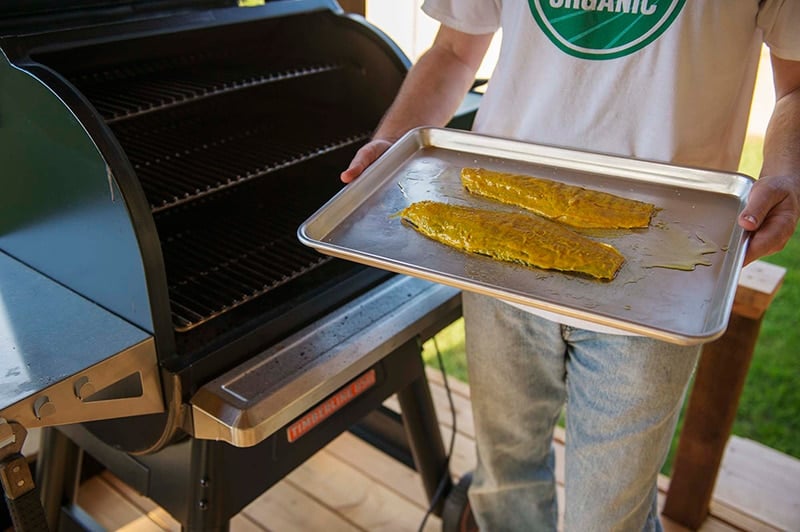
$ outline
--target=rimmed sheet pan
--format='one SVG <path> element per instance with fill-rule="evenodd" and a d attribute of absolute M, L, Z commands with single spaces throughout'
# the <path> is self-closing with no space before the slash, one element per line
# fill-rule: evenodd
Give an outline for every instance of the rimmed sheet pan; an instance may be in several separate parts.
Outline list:
<path fill-rule="evenodd" d="M 726 328 L 746 248 L 747 234 L 735 222 L 754 180 L 741 174 L 705 170 L 527 143 L 452 129 L 421 128 L 410 131 L 355 181 L 326 203 L 297 230 L 301 242 L 326 254 L 534 307 L 560 315 L 684 345 L 707 342 L 721 335 Z M 527 268 L 453 250 L 426 238 L 402 223 L 396 214 L 410 203 L 427 199 L 502 209 L 515 209 L 468 194 L 459 183 L 460 168 L 468 166 L 528 174 L 600 190 L 655 204 L 659 209 L 648 230 L 591 231 L 588 236 L 615 245 L 627 259 L 615 280 L 606 283 L 571 274 Z M 681 270 L 694 262 L 703 262 L 690 271 Z"/>

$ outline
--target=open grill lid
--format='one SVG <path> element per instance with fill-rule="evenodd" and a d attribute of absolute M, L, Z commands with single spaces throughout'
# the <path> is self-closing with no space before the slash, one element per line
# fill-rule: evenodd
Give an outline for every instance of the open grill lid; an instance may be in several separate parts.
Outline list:
<path fill-rule="evenodd" d="M 243 0 L 11 0 L 3 0 L 0 4 L 0 37 L 25 35 L 72 28 L 127 21 L 155 19 L 173 15 L 199 13 L 210 9 L 263 4 L 274 0 L 251 2 Z"/>
<path fill-rule="evenodd" d="M 226 6 L 236 5 L 236 0 L 5 0 L 0 7 L 0 13 L 4 16 L 19 16 L 43 14 L 47 13 L 53 15 L 74 13 L 80 10 L 98 11 L 103 10 L 129 11 L 146 10 L 150 11 L 190 7 L 197 7 Z"/>
<path fill-rule="evenodd" d="M 9 17 L 0 21 L 15 30 L 0 39 L 0 80 L 8 103 L 0 138 L 19 164 L 4 204 L 17 197 L 17 217 L 0 224 L 0 251 L 152 336 L 153 350 L 148 366 L 162 371 L 163 413 L 136 417 L 137 421 L 92 423 L 92 431 L 120 434 L 127 451 L 149 452 L 165 444 L 184 421 L 181 406 L 203 382 L 240 364 L 271 343 L 320 316 L 381 279 L 370 270 L 344 270 L 345 263 L 316 267 L 319 258 L 304 262 L 310 275 L 278 272 L 274 284 L 256 277 L 284 266 L 283 241 L 270 237 L 263 218 L 248 220 L 261 197 L 272 218 L 288 225 L 280 234 L 296 243 L 295 228 L 303 219 L 342 186 L 333 170 L 367 135 L 401 80 L 408 60 L 382 34 L 355 17 L 347 17 L 333 0 L 280 0 L 257 7 L 192 8 L 130 21 L 121 2 L 118 19 L 109 8 L 107 22 L 68 24 L 56 15 L 79 13 L 80 9 L 49 12 L 63 26 L 37 27 L 21 32 Z M 178 118 L 207 119 L 213 107 L 222 120 L 207 128 L 188 127 L 180 140 L 208 133 L 227 139 L 226 119 L 236 133 L 255 132 L 247 124 L 264 122 L 259 113 L 275 115 L 275 135 L 261 134 L 258 149 L 279 149 L 286 140 L 300 150 L 253 158 L 249 136 L 224 144 L 232 150 L 219 154 L 220 145 L 197 140 L 212 151 L 211 159 L 229 161 L 237 187 L 257 187 L 262 194 L 239 193 L 243 188 L 211 185 L 218 193 L 187 202 L 183 190 L 153 195 L 166 180 L 147 179 L 154 160 L 143 148 L 163 148 L 161 129 L 146 128 L 148 143 L 141 145 L 136 127 L 165 120 L 173 132 Z M 186 102 L 170 107 L 146 81 L 160 78 L 148 70 L 141 76 L 128 76 L 152 64 L 179 78 L 181 92 L 191 92 Z M 309 211 L 295 210 L 282 186 L 297 181 L 314 182 L 314 206 Z M 204 152 L 191 151 L 192 157 L 181 156 L 181 173 L 204 179 L 212 162 Z M 228 298 L 233 284 L 205 274 L 198 291 L 184 292 L 197 276 L 196 265 L 204 272 L 225 273 L 253 299 L 247 305 L 237 292 Z M 216 76 L 240 71 L 247 89 L 229 91 L 217 99 L 226 105 L 209 105 L 220 90 Z M 25 414 L 33 412 L 42 387 L 31 395 L 5 400 L 0 416 L 16 419 L 7 409 L 23 401 Z M 86 407 L 73 389 L 84 373 L 64 377 L 64 399 L 82 410 Z M 250 250 L 239 254 L 239 243 L 252 232 L 257 234 L 256 250 L 270 248 L 266 262 Z M 210 246 L 219 242 L 238 259 L 223 258 L 207 266 Z M 229 113 L 253 94 L 263 106 L 257 113 Z M 180 316 L 170 304 L 170 278 L 179 289 Z M 238 266 L 260 285 L 251 289 L 232 269 Z M 282 198 L 281 207 L 291 208 L 291 218 L 267 204 L 269 198 Z M 246 179 L 253 173 L 264 174 L 280 170 L 281 179 Z M 186 85 L 204 73 L 213 73 L 211 84 Z M 217 287 L 222 305 L 206 305 Z M 198 246 L 186 240 L 208 228 Z M 210 208 L 223 225 L 201 215 Z M 46 392 L 59 413 L 62 401 Z M 47 20 L 46 3 L 34 15 Z M 32 191 L 48 190 L 46 203 Z M 257 270 L 245 259 L 269 264 Z M 122 71 L 125 81 L 104 74 Z M 185 67 L 182 58 L 201 59 Z M 0 17 L 13 13 L 6 3 Z M 141 100 L 127 97 L 133 92 L 144 95 Z M 135 440 L 119 426 L 131 427 Z M 299 123 L 303 131 L 282 126 Z M 253 167 L 238 168 L 245 158 Z M 347 279 L 347 290 L 335 289 Z M 277 290 L 262 295 L 266 285 Z M 303 254 L 311 251 L 297 243 Z M 105 419 L 102 413 L 88 419 Z"/>

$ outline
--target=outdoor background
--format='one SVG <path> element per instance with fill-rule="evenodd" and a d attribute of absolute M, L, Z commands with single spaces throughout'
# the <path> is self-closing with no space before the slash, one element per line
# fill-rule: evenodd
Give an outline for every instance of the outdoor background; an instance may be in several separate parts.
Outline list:
<path fill-rule="evenodd" d="M 800 304 L 800 232 L 796 232 L 786 249 L 763 260 L 786 267 L 787 272 L 783 285 L 765 317 L 733 430 L 736 435 L 753 440 L 800 459 L 800 342 L 797 313 Z M 367 19 L 388 34 L 413 62 L 427 49 L 435 33 L 438 24 L 419 10 L 420 0 L 367 0 Z M 766 124 L 773 107 L 774 97 L 768 54 L 765 48 L 763 53 L 740 171 L 754 177 L 758 176 L 762 162 L 761 152 Z M 463 339 L 463 324 L 460 320 L 437 336 L 437 344 L 443 355 L 448 375 L 467 381 Z M 494 40 L 485 60 L 478 73 L 478 77 L 489 78 L 499 50 L 499 36 Z M 428 363 L 438 367 L 433 342 L 427 342 L 423 355 Z M 667 475 L 671 470 L 672 452 L 662 471 Z M 680 426 L 672 447 L 675 452 Z"/>

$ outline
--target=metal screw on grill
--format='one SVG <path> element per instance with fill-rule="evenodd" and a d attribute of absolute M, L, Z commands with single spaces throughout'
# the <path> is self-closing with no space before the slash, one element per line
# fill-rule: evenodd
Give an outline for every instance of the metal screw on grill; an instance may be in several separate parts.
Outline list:
<path fill-rule="evenodd" d="M 95 393 L 95 389 L 93 384 L 89 380 L 88 376 L 83 376 L 75 381 L 74 386 L 74 392 L 77 398 L 81 400 L 84 400 Z"/>
<path fill-rule="evenodd" d="M 204 499 L 201 499 L 198 504 L 200 510 L 204 511 L 208 510 L 208 501 Z"/>
<path fill-rule="evenodd" d="M 41 419 L 45 417 L 51 416 L 56 413 L 56 406 L 50 400 L 48 396 L 40 396 L 34 403 L 34 413 L 37 419 Z"/>

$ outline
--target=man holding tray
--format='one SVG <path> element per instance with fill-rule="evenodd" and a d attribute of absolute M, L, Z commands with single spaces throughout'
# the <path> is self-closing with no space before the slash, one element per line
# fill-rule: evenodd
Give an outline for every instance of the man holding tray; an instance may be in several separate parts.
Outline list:
<path fill-rule="evenodd" d="M 762 174 L 753 187 L 738 223 L 751 234 L 745 262 L 781 250 L 797 227 L 800 208 L 800 0 L 528 0 L 425 0 L 422 10 L 442 23 L 434 43 L 411 69 L 395 101 L 370 142 L 361 149 L 340 178 L 349 183 L 405 133 L 414 127 L 446 125 L 468 90 L 495 31 L 504 31 L 500 57 L 474 124 L 474 131 L 495 136 L 734 172 L 739 162 L 762 42 L 770 47 L 777 102 L 766 133 Z M 479 460 L 468 497 L 478 525 L 484 530 L 555 530 L 557 521 L 552 434 L 563 405 L 567 405 L 565 528 L 569 530 L 659 530 L 656 479 L 667 453 L 688 382 L 701 348 L 680 346 L 464 292 L 467 349 Z"/>

